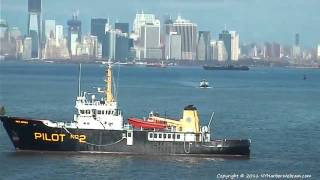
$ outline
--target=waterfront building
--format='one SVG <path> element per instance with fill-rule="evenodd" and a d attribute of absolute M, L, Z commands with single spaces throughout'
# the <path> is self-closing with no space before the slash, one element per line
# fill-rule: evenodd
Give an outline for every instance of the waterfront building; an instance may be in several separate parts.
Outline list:
<path fill-rule="evenodd" d="M 41 0 L 28 0 L 28 28 L 27 26 L 28 35 L 32 40 L 32 58 L 34 58 L 39 59 L 41 54 L 41 14 L 42 4 Z"/>
<path fill-rule="evenodd" d="M 69 19 L 67 23 L 68 27 L 68 49 L 71 56 L 77 55 L 76 54 L 77 46 L 81 41 L 81 21 L 77 19 L 77 15 L 75 13 L 70 21 Z"/>
<path fill-rule="evenodd" d="M 197 59 L 200 60 L 210 60 L 211 58 L 211 48 L 210 46 L 211 36 L 209 31 L 199 31 L 198 37 L 197 50 Z"/>
<path fill-rule="evenodd" d="M 228 32 L 230 31 L 224 30 L 223 29 L 222 33 L 219 34 L 219 39 L 221 42 L 222 40 L 226 51 L 227 57 L 227 62 L 225 63 L 230 64 L 231 64 L 231 34 Z"/>
<path fill-rule="evenodd" d="M 181 35 L 176 32 L 169 32 L 171 33 L 167 36 L 166 41 L 165 51 L 166 57 L 164 58 L 169 59 L 173 59 L 180 60 L 181 58 Z"/>
<path fill-rule="evenodd" d="M 196 52 L 197 32 L 197 25 L 193 23 L 192 24 L 189 20 L 183 19 L 180 17 L 182 16 L 178 16 L 177 20 L 173 23 L 173 31 L 174 31 L 181 35 L 181 42 L 182 42 L 181 46 L 182 56 L 181 58 L 185 60 L 194 60 L 196 57 Z"/>
<path fill-rule="evenodd" d="M 24 38 L 23 47 L 23 52 L 22 56 L 24 60 L 31 60 L 32 58 L 32 38 L 30 37 L 26 37 Z"/>
<path fill-rule="evenodd" d="M 239 59 L 240 50 L 239 43 L 239 34 L 235 31 L 230 31 L 231 37 L 231 60 L 234 61 L 238 61 Z"/>
<path fill-rule="evenodd" d="M 56 36 L 56 21 L 54 20 L 45 20 L 44 25 L 44 39 L 46 42 L 49 38 L 53 38 L 52 39 Z"/>

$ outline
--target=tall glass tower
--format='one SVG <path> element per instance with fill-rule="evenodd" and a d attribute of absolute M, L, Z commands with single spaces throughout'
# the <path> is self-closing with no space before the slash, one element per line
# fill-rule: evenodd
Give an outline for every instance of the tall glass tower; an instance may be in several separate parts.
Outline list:
<path fill-rule="evenodd" d="M 28 0 L 28 15 L 29 13 L 28 20 L 28 36 L 31 37 L 32 41 L 31 56 L 32 58 L 39 59 L 41 58 L 41 25 L 41 9 L 42 7 L 41 0 Z"/>

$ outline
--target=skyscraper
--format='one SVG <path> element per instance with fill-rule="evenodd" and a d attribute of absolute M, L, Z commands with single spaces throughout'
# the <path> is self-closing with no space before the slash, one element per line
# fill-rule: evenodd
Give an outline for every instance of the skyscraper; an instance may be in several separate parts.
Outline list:
<path fill-rule="evenodd" d="M 108 23 L 108 19 L 102 18 L 94 18 L 92 19 L 91 20 L 91 35 L 96 36 L 97 36 L 98 42 L 101 43 L 102 49 L 102 57 L 107 58 L 107 55 L 109 51 L 108 47 L 108 43 L 107 38 L 110 37 L 106 35 L 106 27 Z"/>
<path fill-rule="evenodd" d="M 181 59 L 181 35 L 176 32 L 169 32 L 171 33 L 167 36 L 166 43 L 166 59 L 177 59 L 177 60 Z"/>
<path fill-rule="evenodd" d="M 32 58 L 40 58 L 41 52 L 41 9 L 42 7 L 41 0 L 28 0 L 28 14 L 29 12 L 28 21 L 28 36 L 30 36 L 32 40 L 32 49 L 31 54 Z"/>
<path fill-rule="evenodd" d="M 295 36 L 295 46 L 299 46 L 300 41 L 300 37 L 299 33 L 296 33 Z"/>
<path fill-rule="evenodd" d="M 316 56 L 317 60 L 320 60 L 320 44 L 317 45 Z"/>
<path fill-rule="evenodd" d="M 234 61 L 238 61 L 239 59 L 240 49 L 239 45 L 240 47 L 239 42 L 239 34 L 235 31 L 230 31 L 231 37 L 231 60 Z"/>
<path fill-rule="evenodd" d="M 68 27 L 68 49 L 71 56 L 76 55 L 76 49 L 79 42 L 81 42 L 81 21 L 77 19 L 77 15 L 75 13 L 70 21 L 69 19 L 67 23 Z"/>
<path fill-rule="evenodd" d="M 156 19 L 155 23 L 148 23 L 141 26 L 141 45 L 143 49 L 143 54 L 144 52 L 143 58 L 152 58 L 159 59 L 163 56 L 161 55 L 160 42 L 160 21 Z"/>
<path fill-rule="evenodd" d="M 32 41 L 31 37 L 25 37 L 23 44 L 23 52 L 22 56 L 24 60 L 30 60 L 32 57 Z"/>
<path fill-rule="evenodd" d="M 154 23 L 154 22 L 156 19 L 154 14 L 144 14 L 144 12 L 140 12 L 142 13 L 137 13 L 133 23 L 133 31 L 134 31 L 136 35 L 140 36 L 140 32 L 141 28 L 142 25 L 147 24 Z"/>
<path fill-rule="evenodd" d="M 223 41 L 225 49 L 226 49 L 227 59 L 227 64 L 231 64 L 231 34 L 228 32 L 230 31 L 224 30 L 223 29 L 222 33 L 219 34 L 219 40 L 222 41 Z"/>
<path fill-rule="evenodd" d="M 55 20 L 45 20 L 44 27 L 44 34 L 45 38 L 44 36 L 45 40 L 46 40 L 50 38 L 54 38 L 55 36 L 55 28 L 56 24 Z"/>
<path fill-rule="evenodd" d="M 210 43 L 211 39 L 210 32 L 208 31 L 199 31 L 197 47 L 197 59 L 200 60 L 210 60 L 211 58 L 211 52 Z"/>
<path fill-rule="evenodd" d="M 181 35 L 181 43 L 182 41 L 181 47 L 182 55 L 182 59 L 189 60 L 194 60 L 196 56 L 196 50 L 197 30 L 197 25 L 193 23 L 192 23 L 188 20 L 182 19 L 179 15 L 177 19 L 173 24 L 173 31 L 174 31 Z"/>
<path fill-rule="evenodd" d="M 101 43 L 102 42 L 104 37 L 105 37 L 106 27 L 107 22 L 108 24 L 108 19 L 102 18 L 94 18 L 92 19 L 91 20 L 91 35 L 96 36 L 97 36 L 98 40 Z"/>
<path fill-rule="evenodd" d="M 129 36 L 129 23 L 122 23 L 119 22 L 115 23 L 115 29 L 118 30 L 119 30 L 123 33 L 127 33 Z"/>
<path fill-rule="evenodd" d="M 8 40 L 9 32 L 9 28 L 7 22 L 4 20 L 0 19 L 0 40 L 2 40 L 2 41 L 6 39 L 7 40 Z"/>
<path fill-rule="evenodd" d="M 227 53 L 225 48 L 224 43 L 223 41 L 213 41 L 209 44 L 211 44 L 212 52 L 211 50 L 212 54 L 212 56 L 211 54 L 213 60 L 224 61 L 228 60 L 227 59 Z"/>
<path fill-rule="evenodd" d="M 60 46 L 60 43 L 64 38 L 63 26 L 61 25 L 56 25 L 55 29 L 56 35 L 55 33 L 56 46 Z"/>
<path fill-rule="evenodd" d="M 299 59 L 301 56 L 300 41 L 300 36 L 297 32 L 295 35 L 294 42 L 294 44 L 292 48 L 292 54 L 293 58 Z"/>

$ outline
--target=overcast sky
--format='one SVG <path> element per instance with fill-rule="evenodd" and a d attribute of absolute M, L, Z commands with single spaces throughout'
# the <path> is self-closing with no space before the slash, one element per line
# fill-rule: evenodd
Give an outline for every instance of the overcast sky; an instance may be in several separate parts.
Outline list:
<path fill-rule="evenodd" d="M 162 19 L 164 15 L 169 14 L 175 19 L 178 14 L 187 19 L 198 24 L 198 30 L 207 30 L 211 31 L 213 38 L 217 38 L 218 34 L 226 24 L 228 30 L 237 30 L 240 34 L 240 41 L 246 43 L 254 42 L 275 41 L 289 45 L 293 44 L 295 32 L 300 33 L 301 45 L 308 47 L 313 47 L 320 42 L 320 0 L 43 0 L 43 19 L 56 19 L 58 24 L 62 24 L 66 27 L 66 21 L 72 16 L 72 12 L 79 10 L 80 13 L 79 18 L 83 23 L 83 32 L 87 34 L 90 30 L 90 17 L 109 17 L 112 22 L 118 21 L 125 22 L 129 22 L 131 28 L 136 11 L 142 10 L 146 13 L 154 13 L 158 18 Z M 10 26 L 17 26 L 25 33 L 27 25 L 27 0 L 0 0 L 1 4 L 1 16 L 8 21 Z"/>

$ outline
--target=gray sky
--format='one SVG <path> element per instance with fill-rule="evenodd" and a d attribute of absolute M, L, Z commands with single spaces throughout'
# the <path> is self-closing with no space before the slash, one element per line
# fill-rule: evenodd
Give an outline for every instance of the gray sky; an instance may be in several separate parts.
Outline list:
<path fill-rule="evenodd" d="M 198 30 L 210 30 L 215 39 L 226 24 L 229 30 L 237 30 L 240 34 L 240 41 L 248 43 L 251 42 L 277 41 L 283 44 L 293 44 L 295 32 L 300 33 L 300 40 L 302 45 L 308 47 L 313 47 L 320 42 L 320 14 L 319 10 L 320 4 L 320 0 L 115 0 L 43 0 L 43 19 L 56 19 L 58 24 L 63 24 L 66 28 L 66 22 L 71 16 L 73 11 L 80 10 L 79 19 L 83 21 L 83 32 L 87 34 L 90 30 L 90 17 L 110 17 L 111 21 L 129 22 L 131 27 L 136 12 L 143 9 L 145 13 L 152 13 L 161 19 L 166 14 L 170 14 L 174 19 L 179 13 L 184 18 L 192 21 L 198 24 Z M 10 26 L 17 26 L 25 32 L 27 25 L 27 0 L 2 0 L 1 9 L 2 18 L 7 19 Z"/>

